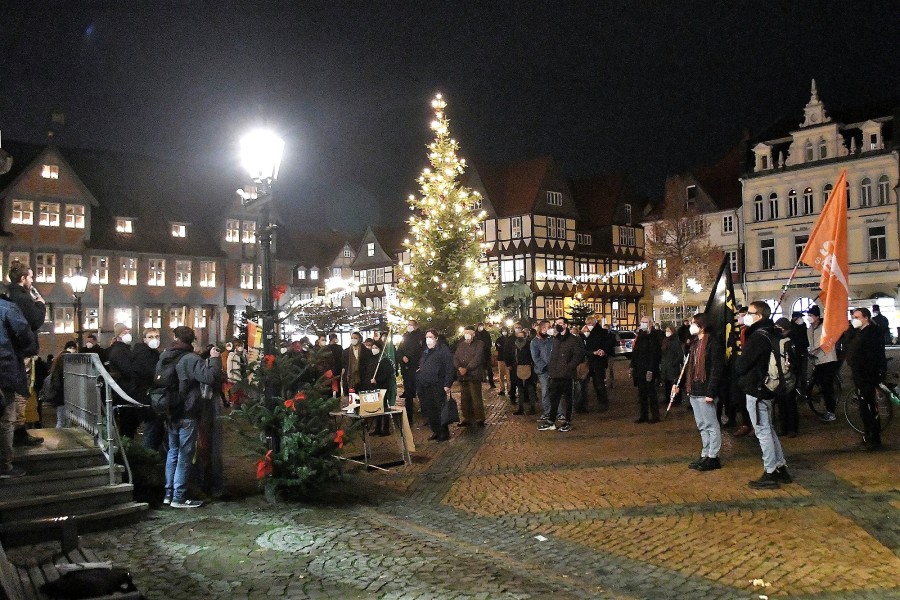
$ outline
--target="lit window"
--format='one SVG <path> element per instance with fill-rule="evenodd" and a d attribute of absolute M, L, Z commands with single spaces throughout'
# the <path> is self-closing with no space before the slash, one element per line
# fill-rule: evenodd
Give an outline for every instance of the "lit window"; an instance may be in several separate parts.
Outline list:
<path fill-rule="evenodd" d="M 550 258 L 545 259 L 546 275 L 548 279 L 559 279 L 565 277 L 565 263 L 563 259 Z"/>
<path fill-rule="evenodd" d="M 69 277 L 73 276 L 78 270 L 82 269 L 82 257 L 78 255 L 64 255 L 63 260 L 63 281 L 67 281 Z"/>
<path fill-rule="evenodd" d="M 522 216 L 511 217 L 511 237 L 515 239 L 522 237 Z"/>
<path fill-rule="evenodd" d="M 59 179 L 59 167 L 56 165 L 52 165 L 46 164 L 42 166 L 41 177 L 48 179 Z"/>
<path fill-rule="evenodd" d="M 372 242 L 368 243 L 367 244 L 367 256 L 372 257 L 375 255 L 375 244 Z"/>
<path fill-rule="evenodd" d="M 184 325 L 184 321 L 185 311 L 181 307 L 177 308 L 169 308 L 169 328 L 173 329 L 178 327 Z"/>
<path fill-rule="evenodd" d="M 315 268 L 310 269 L 310 279 L 313 280 L 318 280 L 319 276 L 319 272 L 318 268 L 313 267 Z"/>
<path fill-rule="evenodd" d="M 799 212 L 798 198 L 796 190 L 791 189 L 788 195 L 788 203 L 789 217 L 797 216 Z"/>
<path fill-rule="evenodd" d="M 74 307 L 63 306 L 65 307 L 55 307 L 53 310 L 53 327 L 54 333 L 61 334 L 74 333 L 75 329 L 74 316 Z"/>
<path fill-rule="evenodd" d="M 113 308 L 113 323 L 121 323 L 130 329 L 133 327 L 133 312 L 131 308 Z"/>
<path fill-rule="evenodd" d="M 189 260 L 175 260 L 175 283 L 176 287 L 191 287 L 191 280 L 192 262 Z"/>
<path fill-rule="evenodd" d="M 85 229 L 85 206 L 74 204 L 67 204 L 65 214 L 65 228 Z"/>
<path fill-rule="evenodd" d="M 128 258 L 122 257 L 120 260 L 120 277 L 119 281 L 120 285 L 127 285 L 134 286 L 137 282 L 137 278 L 138 262 L 136 258 Z"/>
<path fill-rule="evenodd" d="M 166 259 L 148 259 L 148 286 L 161 287 L 165 286 L 165 277 Z"/>
<path fill-rule="evenodd" d="M 884 260 L 887 258 L 886 253 L 886 229 L 884 226 L 868 227 L 869 243 L 869 260 Z"/>
<path fill-rule="evenodd" d="M 803 201 L 804 215 L 812 214 L 814 211 L 814 205 L 813 192 L 811 187 L 807 187 L 804 191 L 803 196 Z"/>
<path fill-rule="evenodd" d="M 473 200 L 472 207 L 473 210 L 480 210 L 482 209 L 483 201 L 481 197 L 482 196 L 475 196 L 477 197 Z"/>
<path fill-rule="evenodd" d="M 731 273 L 734 274 L 738 273 L 738 256 L 737 251 L 728 251 L 725 253 L 729 264 Z"/>
<path fill-rule="evenodd" d="M 241 272 L 240 285 L 241 289 L 253 289 L 254 277 L 254 265 L 251 263 L 241 263 Z"/>
<path fill-rule="evenodd" d="M 51 253 L 37 253 L 35 256 L 34 281 L 42 283 L 56 283 L 56 255 Z"/>
<path fill-rule="evenodd" d="M 525 261 L 524 257 L 510 257 L 501 260 L 501 282 L 504 283 L 517 282 L 521 278 L 525 276 Z"/>
<path fill-rule="evenodd" d="M 29 225 L 33 225 L 33 201 L 28 201 L 14 200 L 12 204 L 12 214 L 11 223 L 16 224 Z"/>
<path fill-rule="evenodd" d="M 107 285 L 109 282 L 109 278 L 108 257 L 102 256 L 90 256 L 91 282 L 92 284 Z"/>
<path fill-rule="evenodd" d="M 206 308 L 201 308 L 195 311 L 194 324 L 194 329 L 205 329 L 207 326 L 209 315 L 209 310 Z"/>
<path fill-rule="evenodd" d="M 262 267 L 258 265 L 256 269 L 256 289 L 261 291 L 262 287 Z"/>
<path fill-rule="evenodd" d="M 619 245 L 626 246 L 636 246 L 636 237 L 635 228 L 631 227 L 619 227 Z"/>
<path fill-rule="evenodd" d="M 562 192 L 546 191 L 547 205 L 558 206 L 562 206 Z"/>
<path fill-rule="evenodd" d="M 774 238 L 765 238 L 760 240 L 761 258 L 762 270 L 770 270 L 775 268 L 775 242 Z"/>
<path fill-rule="evenodd" d="M 346 258 L 350 258 L 352 257 L 352 253 L 351 249 L 347 248 L 346 247 L 343 251 L 343 257 Z"/>
<path fill-rule="evenodd" d="M 216 286 L 216 262 L 212 261 L 200 261 L 200 287 L 212 288 Z"/>
<path fill-rule="evenodd" d="M 186 238 L 186 225 L 179 223 L 173 223 L 171 227 L 171 236 L 178 238 Z"/>
<path fill-rule="evenodd" d="M 889 180 L 887 175 L 882 175 L 878 181 L 878 202 L 880 205 L 889 204 Z"/>
<path fill-rule="evenodd" d="M 162 308 L 145 308 L 144 311 L 143 327 L 146 329 L 160 329 L 162 326 Z"/>
<path fill-rule="evenodd" d="M 241 225 L 239 220 L 231 219 L 226 220 L 226 242 L 236 243 L 240 241 L 240 229 Z"/>
<path fill-rule="evenodd" d="M 256 243 L 256 223 L 253 221 L 242 221 L 242 235 L 241 239 L 242 243 L 251 244 Z"/>
<path fill-rule="evenodd" d="M 39 226 L 60 227 L 60 203 L 39 203 Z"/>
<path fill-rule="evenodd" d="M 134 233 L 133 219 L 125 218 L 116 218 L 116 232 L 123 233 Z"/>
<path fill-rule="evenodd" d="M 306 269 L 303 267 L 298 267 L 297 272 L 297 279 L 300 280 L 305 280 L 306 278 Z"/>

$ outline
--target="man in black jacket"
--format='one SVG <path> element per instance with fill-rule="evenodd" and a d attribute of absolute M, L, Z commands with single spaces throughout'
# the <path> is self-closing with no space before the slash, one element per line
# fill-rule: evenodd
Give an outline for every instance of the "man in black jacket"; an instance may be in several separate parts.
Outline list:
<path fill-rule="evenodd" d="M 115 381 L 125 393 L 133 398 L 135 394 L 134 379 L 134 357 L 131 349 L 132 335 L 130 327 L 122 323 L 115 323 L 114 328 L 114 337 L 110 346 L 107 350 L 107 369 Z M 115 403 L 123 407 L 116 411 L 118 425 L 120 434 L 134 439 L 141 417 L 138 410 L 134 408 L 125 400 L 116 395 Z"/>
<path fill-rule="evenodd" d="M 596 318 L 592 317 L 585 320 L 589 332 L 585 340 L 585 348 L 590 372 L 600 411 L 606 411 L 608 407 L 608 398 L 605 379 L 610 357 L 614 354 L 616 342 L 615 338 L 608 329 L 601 327 Z M 582 395 L 586 397 L 586 385 Z"/>
<path fill-rule="evenodd" d="M 874 323 L 868 308 L 853 309 L 851 324 L 859 331 L 852 341 L 848 357 L 848 361 L 853 377 L 854 386 L 858 389 L 860 397 L 859 408 L 865 431 L 863 441 L 868 450 L 875 450 L 881 447 L 881 426 L 876 399 L 876 388 L 883 379 L 886 372 L 886 361 L 883 330 Z"/>
<path fill-rule="evenodd" d="M 549 391 L 550 409 L 549 418 L 540 422 L 538 426 L 539 431 L 553 430 L 557 429 L 555 424 L 562 396 L 566 397 L 565 419 L 558 429 L 562 432 L 567 432 L 571 430 L 571 422 L 575 399 L 574 394 L 574 383 L 576 376 L 577 367 L 584 359 L 584 344 L 580 337 L 572 334 L 569 329 L 569 323 L 567 318 L 557 318 L 555 324 L 557 335 L 553 338 L 550 360 L 547 368 L 550 380 L 549 385 Z M 527 400 L 522 398 L 522 403 Z"/>
<path fill-rule="evenodd" d="M 414 421 L 414 400 L 417 392 L 416 375 L 425 345 L 425 335 L 419 327 L 416 320 L 410 319 L 407 326 L 407 330 L 396 353 L 404 386 L 403 396 L 408 420 L 411 425 Z"/>
<path fill-rule="evenodd" d="M 885 345 L 888 345 L 892 343 L 892 336 L 888 319 L 880 312 L 880 308 L 878 304 L 873 304 L 871 312 L 873 316 L 871 317 L 870 322 L 875 325 L 877 325 L 884 335 L 883 340 Z"/>
<path fill-rule="evenodd" d="M 747 328 L 744 345 L 741 355 L 737 361 L 735 373 L 742 391 L 746 394 L 747 408 L 761 447 L 764 472 L 760 479 L 748 482 L 749 487 L 756 489 L 778 488 L 780 483 L 791 483 L 792 479 L 786 468 L 786 463 L 781 444 L 772 426 L 773 404 L 774 397 L 764 385 L 773 348 L 778 343 L 771 317 L 771 309 L 767 303 L 760 301 L 754 301 L 749 305 L 745 321 Z"/>
<path fill-rule="evenodd" d="M 19 308 L 34 333 L 33 343 L 30 347 L 22 349 L 22 355 L 27 358 L 37 356 L 39 349 L 36 332 L 44 325 L 46 312 L 46 303 L 37 289 L 33 285 L 33 272 L 29 266 L 17 261 L 13 261 L 10 266 L 8 272 L 10 283 L 7 290 L 8 299 Z M 30 435 L 26 429 L 25 418 L 25 411 L 28 398 L 26 394 L 17 393 L 15 397 L 16 411 L 14 446 L 37 446 L 43 444 L 43 438 Z"/>
<path fill-rule="evenodd" d="M 495 388 L 494 378 L 492 366 L 492 340 L 490 334 L 483 323 L 478 323 L 476 334 L 477 339 L 481 340 L 483 344 L 485 353 L 485 368 L 486 380 L 490 388 Z"/>
<path fill-rule="evenodd" d="M 154 380 L 156 369 L 160 356 L 160 333 L 158 329 L 152 328 L 144 330 L 143 341 L 135 345 L 132 352 L 133 362 L 134 390 L 134 399 L 148 406 L 150 402 L 148 392 Z M 144 427 L 143 446 L 158 451 L 162 450 L 165 433 L 165 422 L 148 408 L 142 412 Z"/>
<path fill-rule="evenodd" d="M 638 332 L 632 347 L 630 372 L 634 385 L 638 388 L 640 404 L 640 416 L 634 423 L 659 423 L 659 407 L 656 392 L 662 353 L 661 346 L 661 337 L 659 331 L 653 328 L 651 319 L 646 315 L 641 318 Z"/>

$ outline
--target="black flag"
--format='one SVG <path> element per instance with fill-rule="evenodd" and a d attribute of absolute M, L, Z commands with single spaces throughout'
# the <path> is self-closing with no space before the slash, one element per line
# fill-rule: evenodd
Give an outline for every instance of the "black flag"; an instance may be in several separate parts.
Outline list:
<path fill-rule="evenodd" d="M 720 270 L 712 289 L 705 310 L 707 324 L 720 338 L 725 345 L 726 361 L 731 359 L 731 348 L 728 342 L 735 326 L 734 320 L 737 310 L 729 260 L 727 255 L 723 260 Z"/>

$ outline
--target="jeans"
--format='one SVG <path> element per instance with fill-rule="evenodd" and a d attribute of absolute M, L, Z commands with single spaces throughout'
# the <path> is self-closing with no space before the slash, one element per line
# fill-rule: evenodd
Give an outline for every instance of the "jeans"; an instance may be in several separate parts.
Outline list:
<path fill-rule="evenodd" d="M 559 411 L 561 399 L 566 397 L 565 414 L 565 420 L 570 423 L 572 419 L 572 412 L 574 405 L 574 379 L 570 378 L 552 378 L 549 385 L 550 391 L 550 407 L 549 420 L 553 421 L 556 419 Z"/>
<path fill-rule="evenodd" d="M 5 402 L 0 419 L 0 470 L 9 471 L 12 467 L 12 463 L 14 426 L 17 416 L 17 398 L 13 391 L 9 389 L 0 390 L 0 403 Z"/>
<path fill-rule="evenodd" d="M 538 379 L 540 383 L 542 396 L 541 398 L 542 416 L 548 420 L 550 417 L 550 410 L 551 406 L 550 401 L 550 379 L 548 373 L 545 372 L 538 374 Z"/>
<path fill-rule="evenodd" d="M 717 458 L 721 448 L 721 432 L 719 422 L 717 416 L 717 406 L 718 402 L 707 403 L 704 397 L 691 395 L 690 401 L 697 426 L 701 436 L 702 446 L 701 457 Z"/>
<path fill-rule="evenodd" d="M 195 449 L 198 430 L 196 419 L 184 418 L 167 423 L 169 442 L 169 449 L 167 457 L 165 474 L 166 482 L 166 496 L 171 497 L 173 502 L 183 502 L 187 491 L 188 480 Z"/>
<path fill-rule="evenodd" d="M 767 473 L 772 473 L 778 468 L 786 464 L 781 444 L 772 427 L 773 400 L 769 399 L 758 399 L 748 394 L 746 398 L 747 409 L 762 451 L 762 457 L 764 468 Z"/>
<path fill-rule="evenodd" d="M 147 448 L 158 451 L 162 450 L 166 434 L 165 422 L 160 418 L 154 415 L 143 422 L 143 446 Z"/>

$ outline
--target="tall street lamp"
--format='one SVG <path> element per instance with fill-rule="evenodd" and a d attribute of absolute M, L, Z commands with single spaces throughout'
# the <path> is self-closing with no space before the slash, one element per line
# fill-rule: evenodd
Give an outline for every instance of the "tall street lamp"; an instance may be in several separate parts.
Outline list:
<path fill-rule="evenodd" d="M 76 332 L 78 348 L 79 352 L 83 346 L 83 326 L 82 303 L 82 297 L 86 290 L 88 283 L 88 277 L 84 275 L 81 268 L 78 268 L 75 273 L 68 278 L 69 286 L 70 284 L 75 304 Z"/>
<path fill-rule="evenodd" d="M 275 353 L 275 337 L 273 283 L 273 271 L 271 245 L 275 225 L 270 222 L 270 206 L 284 148 L 284 141 L 271 131 L 259 130 L 247 134 L 240 141 L 241 160 L 250 178 L 257 185 L 255 190 L 237 190 L 245 208 L 257 207 L 260 209 L 257 225 L 257 232 L 260 245 L 262 290 L 262 301 L 261 308 L 264 354 L 271 355 Z M 265 403 L 269 410 L 274 410 L 274 400 L 272 390 L 266 388 L 265 393 Z M 270 448 L 277 450 L 278 443 L 277 432 L 272 428 L 268 433 Z"/>

